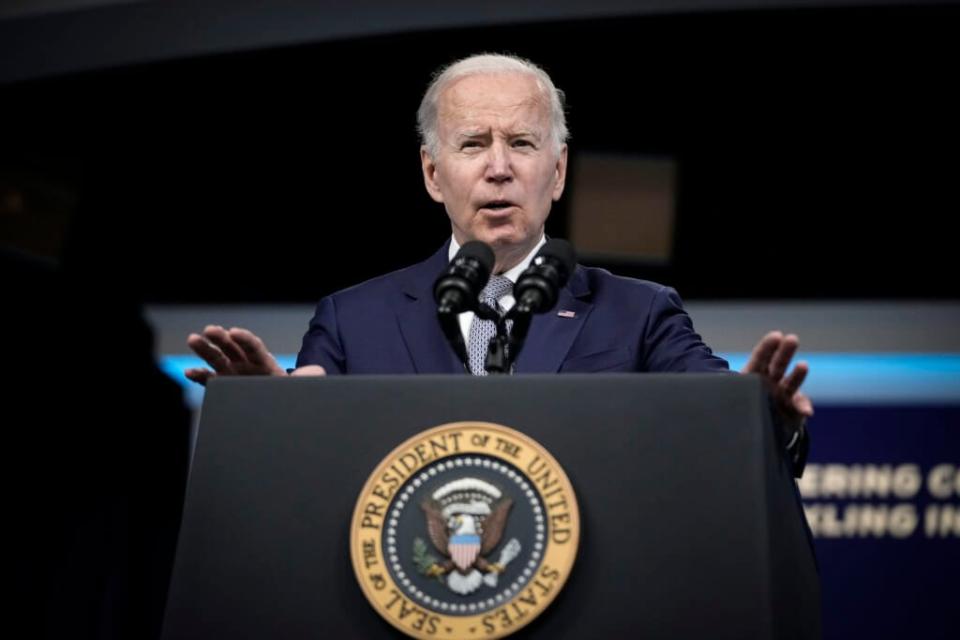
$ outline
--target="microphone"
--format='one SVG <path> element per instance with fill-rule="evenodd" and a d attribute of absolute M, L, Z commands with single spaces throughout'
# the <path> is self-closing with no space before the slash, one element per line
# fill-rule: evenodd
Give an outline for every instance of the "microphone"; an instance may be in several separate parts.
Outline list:
<path fill-rule="evenodd" d="M 457 317 L 459 313 L 467 311 L 480 312 L 479 295 L 489 279 L 495 260 L 494 253 L 489 246 L 479 241 L 471 241 L 464 244 L 450 263 L 437 279 L 434 285 L 434 297 L 437 304 L 438 319 L 444 335 L 463 365 L 466 372 L 470 372 L 468 355 Z"/>
<path fill-rule="evenodd" d="M 567 241 L 559 239 L 551 239 L 544 244 L 531 262 L 530 266 L 520 275 L 514 286 L 515 304 L 505 318 L 514 320 L 507 348 L 508 370 L 512 371 L 512 366 L 523 347 L 531 324 L 533 314 L 544 313 L 554 307 L 560 290 L 567 282 L 574 270 L 576 261 L 573 247 Z"/>
<path fill-rule="evenodd" d="M 434 286 L 434 297 L 438 307 L 438 315 L 458 314 L 467 311 L 476 311 L 481 291 L 489 279 L 495 260 L 494 253 L 488 245 L 479 241 L 469 241 L 462 246 L 447 268 L 438 278 Z"/>
<path fill-rule="evenodd" d="M 514 296 L 516 300 L 515 315 L 543 313 L 551 309 L 556 303 L 559 290 L 566 284 L 575 267 L 575 253 L 571 244 L 561 239 L 551 239 L 544 244 L 529 266 L 519 277 L 514 287 Z"/>

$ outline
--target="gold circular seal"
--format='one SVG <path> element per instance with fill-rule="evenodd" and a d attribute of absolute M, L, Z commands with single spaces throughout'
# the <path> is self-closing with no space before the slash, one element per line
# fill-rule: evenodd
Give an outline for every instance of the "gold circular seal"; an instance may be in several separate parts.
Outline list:
<path fill-rule="evenodd" d="M 580 523 L 576 498 L 570 481 L 556 460 L 538 442 L 511 428 L 486 422 L 460 422 L 442 425 L 419 433 L 396 448 L 379 464 L 362 489 L 352 519 L 350 541 L 353 566 L 363 593 L 377 612 L 398 629 L 415 638 L 500 638 L 515 632 L 535 619 L 555 598 L 570 575 L 578 547 Z"/>

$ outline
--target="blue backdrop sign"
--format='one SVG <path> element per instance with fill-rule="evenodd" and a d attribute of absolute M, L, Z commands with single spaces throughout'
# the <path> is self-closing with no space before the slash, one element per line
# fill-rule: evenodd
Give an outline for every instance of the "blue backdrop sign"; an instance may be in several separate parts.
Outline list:
<path fill-rule="evenodd" d="M 800 486 L 810 527 L 813 532 L 822 579 L 824 635 L 828 638 L 960 638 L 956 612 L 960 597 L 960 406 L 921 406 L 907 407 L 873 406 L 849 407 L 830 406 L 819 409 L 811 422 L 812 448 L 809 463 Z"/>

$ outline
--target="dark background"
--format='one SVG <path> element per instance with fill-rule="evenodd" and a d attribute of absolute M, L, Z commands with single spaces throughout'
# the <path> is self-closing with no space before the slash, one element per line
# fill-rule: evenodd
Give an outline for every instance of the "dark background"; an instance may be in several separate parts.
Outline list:
<path fill-rule="evenodd" d="M 0 332 L 12 347 L 4 418 L 14 436 L 7 472 L 13 493 L 15 613 L 43 637 L 156 637 L 162 613 L 187 464 L 188 419 L 177 389 L 154 367 L 151 335 L 136 303 L 304 302 L 431 254 L 450 233 L 445 214 L 422 190 L 414 114 L 433 69 L 477 51 L 506 51 L 529 57 L 545 67 L 568 95 L 573 173 L 580 152 L 652 155 L 677 162 L 677 234 L 670 264 L 611 264 L 615 271 L 672 284 L 687 298 L 899 301 L 958 300 L 953 217 L 958 212 L 957 37 L 960 14 L 955 6 L 866 6 L 787 8 L 788 0 L 770 0 L 770 10 L 730 10 L 741 3 L 649 0 L 617 14 L 615 0 L 592 0 L 587 10 L 607 17 L 550 19 L 529 16 L 578 12 L 565 0 L 534 9 L 524 0 L 475 4 L 423 1 L 338 3 L 278 0 L 256 12 L 243 0 L 167 0 L 7 18 L 7 3 L 0 6 L 0 260 L 6 305 Z M 920 539 L 818 539 L 826 637 L 948 637 L 957 540 Z M 822 402 L 810 427 L 815 442 L 810 462 L 956 464 L 956 408 L 836 408 Z M 566 236 L 567 207 L 578 184 L 570 182 L 547 227 L 551 235 Z M 64 268 L 7 250 L 8 246 L 60 261 Z M 885 345 L 910 336 L 907 313 L 902 326 Z M 952 344 L 946 331 L 929 342 Z"/>
<path fill-rule="evenodd" d="M 198 57 L 0 84 L 0 105 L 6 125 L 0 150 L 0 187 L 21 192 L 20 209 L 42 208 L 31 194 L 57 189 L 75 222 L 73 245 L 111 274 L 151 302 L 306 301 L 430 255 L 450 233 L 444 213 L 423 191 L 414 114 L 432 71 L 439 65 L 477 51 L 514 52 L 542 64 L 567 94 L 573 165 L 580 150 L 672 157 L 678 165 L 677 224 L 673 261 L 667 265 L 617 263 L 614 270 L 675 285 L 686 298 L 957 298 L 951 218 L 960 210 L 960 199 L 953 184 L 958 171 L 956 8 L 890 6 L 684 13 L 449 29 L 361 38 Z M 547 225 L 549 233 L 564 237 L 572 182 Z M 3 230 L 28 245 L 44 232 L 36 221 L 26 230 L 7 221 Z"/>

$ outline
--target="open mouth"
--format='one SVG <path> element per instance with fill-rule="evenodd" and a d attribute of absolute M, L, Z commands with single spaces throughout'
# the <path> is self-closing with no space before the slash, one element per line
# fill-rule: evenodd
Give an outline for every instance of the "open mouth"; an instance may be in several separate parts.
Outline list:
<path fill-rule="evenodd" d="M 494 210 L 494 211 L 507 209 L 511 207 L 516 206 L 512 202 L 505 200 L 493 200 L 483 204 L 480 209 Z"/>

